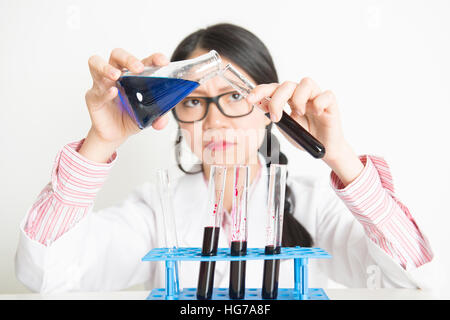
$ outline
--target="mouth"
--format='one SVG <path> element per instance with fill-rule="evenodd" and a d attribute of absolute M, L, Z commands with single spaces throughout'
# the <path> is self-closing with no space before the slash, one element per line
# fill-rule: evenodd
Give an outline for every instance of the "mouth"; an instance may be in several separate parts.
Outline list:
<path fill-rule="evenodd" d="M 224 150 L 228 148 L 232 147 L 236 145 L 236 143 L 231 142 L 224 140 L 214 141 L 216 140 L 212 140 L 206 144 L 205 148 L 215 151 L 218 150 Z"/>

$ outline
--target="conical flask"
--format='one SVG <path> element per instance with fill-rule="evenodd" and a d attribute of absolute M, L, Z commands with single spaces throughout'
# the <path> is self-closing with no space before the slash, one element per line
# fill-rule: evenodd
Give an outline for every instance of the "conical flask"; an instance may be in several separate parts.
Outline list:
<path fill-rule="evenodd" d="M 122 109 L 126 111 L 141 129 L 148 127 L 159 117 L 171 110 L 174 106 L 204 82 L 220 73 L 221 59 L 217 52 L 213 50 L 208 53 L 195 58 L 181 61 L 173 62 L 163 67 L 145 67 L 143 72 L 139 73 L 133 73 L 125 70 L 116 83 L 119 90 L 119 98 Z"/>

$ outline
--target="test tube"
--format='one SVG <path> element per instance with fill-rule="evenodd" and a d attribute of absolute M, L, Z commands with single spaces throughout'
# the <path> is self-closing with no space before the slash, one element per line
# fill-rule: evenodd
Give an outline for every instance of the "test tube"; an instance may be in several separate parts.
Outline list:
<path fill-rule="evenodd" d="M 218 242 L 220 230 L 222 214 L 224 192 L 227 169 L 225 166 L 212 165 L 210 171 L 210 176 L 208 188 L 208 204 L 207 208 L 209 215 L 209 223 L 204 229 L 202 249 L 201 256 L 213 256 L 217 254 Z M 211 299 L 213 291 L 215 265 L 215 261 L 201 261 L 197 288 L 197 299 L 202 300 Z"/>
<path fill-rule="evenodd" d="M 287 113 L 283 110 L 281 120 L 275 123 L 277 127 L 287 135 L 307 152 L 315 158 L 323 158 L 325 154 L 325 148 L 321 142 L 314 137 Z M 244 97 L 247 97 L 251 90 L 255 88 L 254 84 L 230 64 L 227 64 L 225 68 L 222 70 L 221 75 L 228 83 Z M 270 101 L 270 97 L 266 97 L 266 101 Z M 270 118 L 270 114 L 266 112 L 266 116 Z"/>
<path fill-rule="evenodd" d="M 234 176 L 231 218 L 232 223 L 231 232 L 230 256 L 245 256 L 247 252 L 247 214 L 248 192 L 248 188 L 250 173 L 250 166 L 234 166 Z M 246 265 L 246 261 L 230 261 L 230 268 L 229 295 L 231 299 L 243 299 L 245 296 L 245 285 Z"/>
<path fill-rule="evenodd" d="M 274 164 L 270 164 L 270 173 L 268 197 L 268 202 L 266 232 L 266 239 L 265 254 L 270 255 L 279 254 L 281 250 L 281 245 L 283 225 L 284 205 L 285 198 L 286 176 L 287 169 L 286 165 Z M 278 291 L 279 266 L 280 262 L 279 258 L 274 260 L 265 260 L 264 265 L 262 291 L 261 293 L 263 299 L 276 299 Z"/>
<path fill-rule="evenodd" d="M 169 173 L 167 169 L 159 169 L 156 174 L 157 176 L 157 189 L 163 215 L 164 238 L 165 246 L 168 250 L 168 254 L 174 253 L 178 247 L 178 243 L 174 213 L 171 196 L 170 182 L 169 177 Z M 178 296 L 180 292 L 179 275 L 179 261 L 174 261 L 174 266 L 175 267 L 168 269 L 174 271 L 170 278 L 174 279 L 175 286 L 173 294 Z"/>

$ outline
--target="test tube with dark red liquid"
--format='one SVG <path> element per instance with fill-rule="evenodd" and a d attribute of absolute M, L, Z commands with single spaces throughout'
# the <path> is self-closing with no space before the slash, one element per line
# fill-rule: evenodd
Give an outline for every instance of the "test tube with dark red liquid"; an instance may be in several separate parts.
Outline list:
<path fill-rule="evenodd" d="M 283 225 L 284 206 L 286 181 L 286 165 L 271 164 L 270 169 L 270 173 L 268 197 L 268 205 L 266 231 L 266 238 L 265 255 L 272 255 L 279 254 L 281 250 L 281 245 Z M 277 299 L 280 259 L 275 259 L 273 260 L 265 260 L 264 263 L 262 291 L 261 294 L 263 299 Z"/>
<path fill-rule="evenodd" d="M 248 192 L 248 188 L 250 173 L 250 166 L 235 166 L 234 171 L 233 197 L 231 215 L 232 226 L 231 229 L 231 235 L 230 256 L 245 256 L 247 252 L 247 214 Z M 238 261 L 230 261 L 230 268 L 229 297 L 232 299 L 243 299 L 245 296 L 245 286 L 246 262 L 242 260 Z"/>
<path fill-rule="evenodd" d="M 202 252 L 202 256 L 215 256 L 217 252 L 220 229 L 222 213 L 224 191 L 227 168 L 224 166 L 220 166 L 212 165 L 210 171 L 210 176 L 208 188 L 208 205 L 209 223 L 204 229 Z M 197 299 L 202 300 L 211 299 L 213 291 L 215 266 L 215 261 L 201 261 L 197 289 Z"/>
<path fill-rule="evenodd" d="M 315 158 L 319 159 L 325 156 L 325 146 L 313 136 L 296 121 L 287 113 L 283 111 L 281 119 L 275 123 L 279 129 L 287 135 L 293 141 Z M 244 97 L 246 98 L 256 86 L 241 73 L 230 64 L 227 64 L 221 72 L 221 76 L 236 90 Z M 265 100 L 270 101 L 271 97 L 266 97 Z M 265 114 L 270 118 L 270 113 Z"/>

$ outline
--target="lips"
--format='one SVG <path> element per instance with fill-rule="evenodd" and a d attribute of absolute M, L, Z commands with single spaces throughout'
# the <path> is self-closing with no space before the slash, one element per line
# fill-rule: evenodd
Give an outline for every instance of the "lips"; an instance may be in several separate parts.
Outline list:
<path fill-rule="evenodd" d="M 224 150 L 228 148 L 236 145 L 236 143 L 225 141 L 227 140 L 215 141 L 214 140 L 209 142 L 208 142 L 205 147 L 208 149 L 215 151 L 218 150 Z"/>

